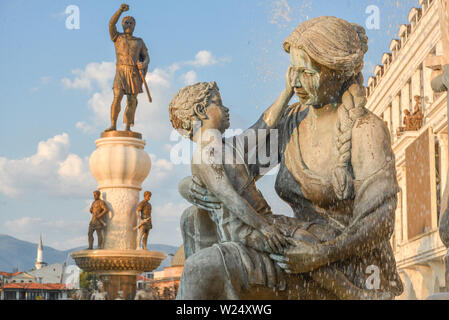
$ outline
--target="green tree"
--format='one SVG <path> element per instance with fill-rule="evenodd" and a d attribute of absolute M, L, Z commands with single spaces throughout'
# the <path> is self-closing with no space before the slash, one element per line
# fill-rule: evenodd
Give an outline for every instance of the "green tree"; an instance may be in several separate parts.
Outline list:
<path fill-rule="evenodd" d="M 79 278 L 80 282 L 80 287 L 84 289 L 86 289 L 90 291 L 92 290 L 94 284 L 93 284 L 95 277 L 94 273 L 81 271 Z"/>

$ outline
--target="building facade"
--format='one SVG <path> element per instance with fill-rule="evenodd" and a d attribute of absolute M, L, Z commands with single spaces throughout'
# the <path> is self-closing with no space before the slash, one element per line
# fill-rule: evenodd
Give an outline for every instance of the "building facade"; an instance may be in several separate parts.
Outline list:
<path fill-rule="evenodd" d="M 157 289 L 161 297 L 165 300 L 169 295 L 169 299 L 174 298 L 176 295 L 179 287 L 183 269 L 185 261 L 184 246 L 183 244 L 176 252 L 172 260 L 170 267 L 165 267 L 162 271 L 154 272 L 152 281 L 151 286 L 155 289 Z"/>
<path fill-rule="evenodd" d="M 79 269 L 77 266 L 55 263 L 49 265 L 43 261 L 43 255 L 42 236 L 38 246 L 35 265 L 36 269 L 28 272 L 20 272 L 12 273 L 0 272 L 0 300 L 56 300 L 67 299 L 69 290 L 79 289 Z"/>
<path fill-rule="evenodd" d="M 368 99 L 367 108 L 385 121 L 391 135 L 393 149 L 396 159 L 397 178 L 400 186 L 396 213 L 395 230 L 391 241 L 395 252 L 397 267 L 404 285 L 404 293 L 398 299 L 424 299 L 433 294 L 445 290 L 445 265 L 444 260 L 447 250 L 440 239 L 438 229 L 440 203 L 447 180 L 448 164 L 448 138 L 447 93 L 435 94 L 431 87 L 432 71 L 425 63 L 437 56 L 444 55 L 442 36 L 440 25 L 440 11 L 445 0 L 420 0 L 421 7 L 411 9 L 408 18 L 410 23 L 399 28 L 398 37 L 391 41 L 389 49 L 381 58 L 381 64 L 377 65 L 374 71 L 374 76 L 368 79 L 367 95 Z"/>
<path fill-rule="evenodd" d="M 63 284 L 51 284 L 29 283 L 8 283 L 3 286 L 0 296 L 0 300 L 63 300 L 68 299 L 68 292 L 66 286 Z"/>

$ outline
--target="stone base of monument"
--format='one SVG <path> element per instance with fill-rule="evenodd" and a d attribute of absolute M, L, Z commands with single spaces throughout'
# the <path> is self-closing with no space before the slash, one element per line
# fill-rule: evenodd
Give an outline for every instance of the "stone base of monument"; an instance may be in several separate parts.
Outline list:
<path fill-rule="evenodd" d="M 118 298 L 118 291 L 123 291 L 123 299 L 134 299 L 136 292 L 136 276 L 143 272 L 150 272 L 157 268 L 166 256 L 164 253 L 144 250 L 137 250 L 137 232 L 135 228 L 137 224 L 136 208 L 139 201 L 139 194 L 143 182 L 149 174 L 151 167 L 151 159 L 144 149 L 146 143 L 142 139 L 141 133 L 127 131 L 114 131 L 102 133 L 101 138 L 96 141 L 97 148 L 90 157 L 90 170 L 97 181 L 102 200 L 107 204 L 108 212 L 104 218 L 105 226 L 103 231 L 104 239 L 103 250 L 85 250 L 73 253 L 72 256 L 78 266 L 86 272 L 94 272 L 99 275 L 110 300 Z"/>
<path fill-rule="evenodd" d="M 123 298 L 127 300 L 134 299 L 136 292 L 136 276 L 143 272 L 150 272 L 156 269 L 166 257 L 165 253 L 142 250 L 84 250 L 72 253 L 72 257 L 80 268 L 86 272 L 94 272 L 100 276 L 100 280 L 102 281 L 109 300 L 116 299 L 119 291 L 123 291 Z"/>

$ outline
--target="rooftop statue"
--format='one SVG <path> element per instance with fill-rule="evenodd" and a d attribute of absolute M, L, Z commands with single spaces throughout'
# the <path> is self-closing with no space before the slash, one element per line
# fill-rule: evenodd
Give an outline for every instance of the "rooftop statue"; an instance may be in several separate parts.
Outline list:
<path fill-rule="evenodd" d="M 396 181 L 395 162 L 388 131 L 383 121 L 365 108 L 366 101 L 361 72 L 368 40 L 362 27 L 334 17 L 320 17 L 301 23 L 284 43 L 284 50 L 291 55 L 286 87 L 278 98 L 248 131 L 265 129 L 265 136 L 258 138 L 256 144 L 236 149 L 235 155 L 240 161 L 226 161 L 217 156 L 222 135 L 199 139 L 204 125 L 221 132 L 229 126 L 228 108 L 224 107 L 215 84 L 203 85 L 202 94 L 194 94 L 193 89 L 181 90 L 169 106 L 173 126 L 198 143 L 202 143 L 203 160 L 209 161 L 202 168 L 193 161 L 192 172 L 195 177 L 183 180 L 180 185 L 181 194 L 194 205 L 184 213 L 181 221 L 186 257 L 178 298 L 187 299 L 391 299 L 403 292 L 402 284 L 397 272 L 393 252 L 389 241 L 394 229 L 394 217 L 399 189 Z M 280 166 L 275 187 L 277 194 L 293 208 L 294 219 L 274 214 L 256 187 L 255 182 L 267 172 L 258 156 L 254 163 L 248 162 L 262 147 Z M 288 105 L 294 92 L 299 97 L 299 103 Z M 274 150 L 265 141 L 277 138 L 277 145 Z M 217 144 L 214 148 L 206 148 L 211 141 Z M 277 137 L 272 137 L 271 129 L 277 130 Z M 235 145 L 240 145 L 237 135 Z"/>

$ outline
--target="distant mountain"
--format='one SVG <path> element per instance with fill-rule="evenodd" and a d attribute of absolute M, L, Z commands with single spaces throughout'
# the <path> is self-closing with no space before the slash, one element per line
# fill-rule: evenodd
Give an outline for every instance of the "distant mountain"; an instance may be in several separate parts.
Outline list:
<path fill-rule="evenodd" d="M 20 271 L 28 271 L 32 268 L 34 268 L 38 244 L 17 239 L 8 235 L 0 234 L 0 271 L 11 272 L 16 268 Z M 85 247 L 76 248 L 62 251 L 43 245 L 43 257 L 45 262 L 49 264 L 56 263 L 63 263 L 67 261 L 68 264 L 74 264 L 74 260 L 70 257 L 70 253 L 84 249 Z M 167 254 L 174 254 L 178 248 L 174 246 L 159 244 L 150 244 L 149 249 L 153 251 L 159 251 Z M 161 266 L 156 270 L 158 271 L 170 264 L 171 258 L 170 256 L 162 262 Z"/>

